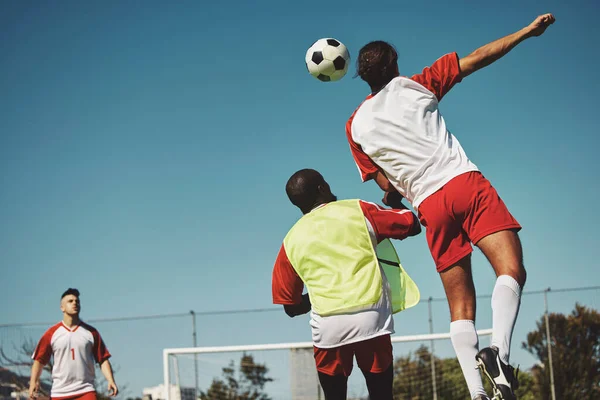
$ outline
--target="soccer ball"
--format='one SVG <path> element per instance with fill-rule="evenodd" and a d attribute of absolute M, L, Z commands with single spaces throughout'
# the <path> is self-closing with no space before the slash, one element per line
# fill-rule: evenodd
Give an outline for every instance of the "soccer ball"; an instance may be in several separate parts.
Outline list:
<path fill-rule="evenodd" d="M 336 81 L 345 76 L 350 62 L 350 56 L 346 46 L 336 39 L 330 38 L 323 38 L 316 41 L 307 51 L 305 59 L 307 68 L 310 74 L 321 81 L 325 82 Z"/>

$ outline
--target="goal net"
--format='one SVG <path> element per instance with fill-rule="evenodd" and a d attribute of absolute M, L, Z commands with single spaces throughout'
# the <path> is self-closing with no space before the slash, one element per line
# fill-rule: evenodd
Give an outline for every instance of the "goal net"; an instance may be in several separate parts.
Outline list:
<path fill-rule="evenodd" d="M 312 342 L 287 343 L 212 347 L 180 348 L 163 349 L 164 395 L 158 396 L 167 400 L 315 400 L 324 399 L 319 383 L 313 356 Z M 398 400 L 421 399 L 470 399 L 469 394 L 451 344 L 449 333 L 405 336 L 392 336 L 394 356 L 394 398 Z M 362 373 L 355 364 L 348 382 L 348 399 L 368 400 L 368 393 Z M 487 346 L 485 337 L 491 335 L 491 329 L 479 330 L 481 348 Z"/>

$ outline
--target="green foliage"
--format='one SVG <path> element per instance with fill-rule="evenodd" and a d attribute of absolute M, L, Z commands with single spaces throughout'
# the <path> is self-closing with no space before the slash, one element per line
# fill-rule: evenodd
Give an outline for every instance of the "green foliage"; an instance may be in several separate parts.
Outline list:
<path fill-rule="evenodd" d="M 206 392 L 200 392 L 200 400 L 271 400 L 264 392 L 265 385 L 274 379 L 267 376 L 268 370 L 265 364 L 258 364 L 254 362 L 253 356 L 244 353 L 240 359 L 239 370 L 236 375 L 235 365 L 233 361 L 230 362 L 229 366 L 222 369 L 222 379 L 215 378 Z"/>
<path fill-rule="evenodd" d="M 431 354 L 426 346 L 422 346 L 414 352 L 404 357 L 397 358 L 394 364 L 394 400 L 428 400 L 433 398 L 433 386 L 431 380 Z M 457 358 L 448 358 L 442 359 L 435 357 L 437 396 L 438 400 L 449 400 L 470 399 L 470 395 L 459 364 Z M 532 392 L 533 382 L 532 375 L 524 371 L 519 374 L 521 385 L 517 393 L 519 399 L 524 400 L 540 399 Z M 491 386 L 484 378 L 487 393 L 492 394 Z"/>
<path fill-rule="evenodd" d="M 549 320 L 556 398 L 564 400 L 587 399 L 600 399 L 600 312 L 577 304 L 570 315 L 557 314 L 553 313 L 549 314 Z M 541 364 L 532 368 L 534 391 L 540 395 L 536 398 L 551 399 L 550 388 L 550 373 L 545 320 L 543 316 L 537 323 L 537 329 L 527 334 L 527 341 L 522 344 L 523 348 L 539 359 Z"/>

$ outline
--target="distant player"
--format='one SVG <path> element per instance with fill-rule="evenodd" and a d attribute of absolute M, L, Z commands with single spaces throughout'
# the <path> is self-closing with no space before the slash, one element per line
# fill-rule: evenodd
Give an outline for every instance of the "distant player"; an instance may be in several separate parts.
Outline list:
<path fill-rule="evenodd" d="M 364 182 L 373 178 L 384 191 L 397 191 L 411 202 L 426 230 L 427 241 L 446 293 L 451 315 L 451 338 L 472 397 L 487 399 L 480 376 L 476 369 L 479 361 L 485 374 L 491 379 L 495 392 L 500 391 L 503 399 L 515 399 L 513 391 L 519 384 L 509 363 L 510 341 L 520 305 L 521 291 L 526 279 L 521 244 L 517 233 L 521 228 L 490 183 L 467 157 L 459 142 L 448 130 L 437 105 L 453 86 L 467 76 L 499 59 L 525 39 L 540 35 L 556 20 L 551 13 L 538 17 L 526 28 L 483 46 L 462 59 L 454 52 L 441 57 L 421 73 L 410 78 L 400 76 L 395 48 L 381 40 L 369 43 L 360 50 L 357 62 L 358 75 L 369 84 L 371 92 L 347 122 L 346 130 L 352 153 Z M 490 262 L 498 278 L 492 296 L 493 322 L 492 346 L 478 353 L 478 339 L 474 325 L 476 302 L 471 267 L 471 242 L 481 249 Z"/>
<path fill-rule="evenodd" d="M 39 379 L 43 368 L 53 356 L 51 399 L 65 399 L 96 400 L 95 385 L 95 363 L 99 364 L 102 372 L 108 383 L 109 394 L 114 397 L 119 393 L 114 380 L 112 368 L 109 359 L 110 355 L 98 331 L 94 328 L 80 320 L 79 315 L 81 309 L 78 290 L 70 288 L 61 295 L 60 309 L 63 313 L 63 320 L 46 331 L 40 340 L 32 357 L 34 361 L 31 372 L 29 395 L 31 399 L 36 398 L 40 383 Z"/>
<path fill-rule="evenodd" d="M 319 378 L 326 400 L 346 400 L 348 375 L 352 372 L 354 356 L 365 378 L 370 400 L 392 400 L 393 358 L 390 336 L 394 331 L 390 287 L 374 253 L 377 243 L 386 238 L 401 239 L 418 234 L 421 229 L 416 216 L 401 203 L 401 196 L 394 194 L 386 195 L 386 202 L 396 209 L 383 208 L 375 204 L 359 200 L 338 200 L 321 174 L 310 168 L 295 173 L 287 182 L 286 191 L 290 201 L 300 209 L 304 215 L 287 234 L 275 262 L 272 277 L 273 303 L 283 305 L 286 313 L 291 317 L 311 312 L 311 325 L 315 359 Z M 305 284 L 309 293 L 302 295 Z"/>

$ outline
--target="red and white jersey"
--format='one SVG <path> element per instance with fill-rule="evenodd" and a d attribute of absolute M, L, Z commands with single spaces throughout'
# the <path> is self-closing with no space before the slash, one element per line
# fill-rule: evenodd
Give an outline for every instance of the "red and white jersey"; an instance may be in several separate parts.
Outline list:
<path fill-rule="evenodd" d="M 419 204 L 453 178 L 463 173 L 479 170 L 468 158 L 459 142 L 448 130 L 437 104 L 449 90 L 461 80 L 457 53 L 451 53 L 442 57 L 418 74 L 411 77 L 396 77 L 378 93 L 369 95 L 355 111 L 346 124 L 346 132 L 353 157 L 364 181 L 372 179 L 379 166 L 393 186 L 417 208 Z"/>
<path fill-rule="evenodd" d="M 391 302 L 391 291 L 382 269 L 382 296 L 376 304 L 362 308 L 351 313 L 321 316 L 312 310 L 310 314 L 311 318 L 310 323 L 314 346 L 321 348 L 332 348 L 373 338 L 382 335 L 394 333 L 394 325 Z M 359 203 L 364 214 L 372 245 L 375 248 L 379 242 L 386 238 L 402 240 L 408 236 L 416 219 L 415 215 L 409 210 L 387 209 L 372 203 L 361 201 Z M 274 304 L 288 305 L 301 303 L 304 284 L 296 272 L 288 258 L 284 247 L 282 244 L 274 266 L 272 277 L 272 295 Z"/>
<path fill-rule="evenodd" d="M 62 321 L 46 331 L 40 340 L 31 358 L 46 366 L 53 355 L 54 361 L 52 372 L 52 379 L 51 398 L 57 398 L 68 397 L 94 391 L 95 369 L 95 363 L 100 364 L 111 356 L 97 330 L 89 325 L 82 322 L 70 330 Z"/>

